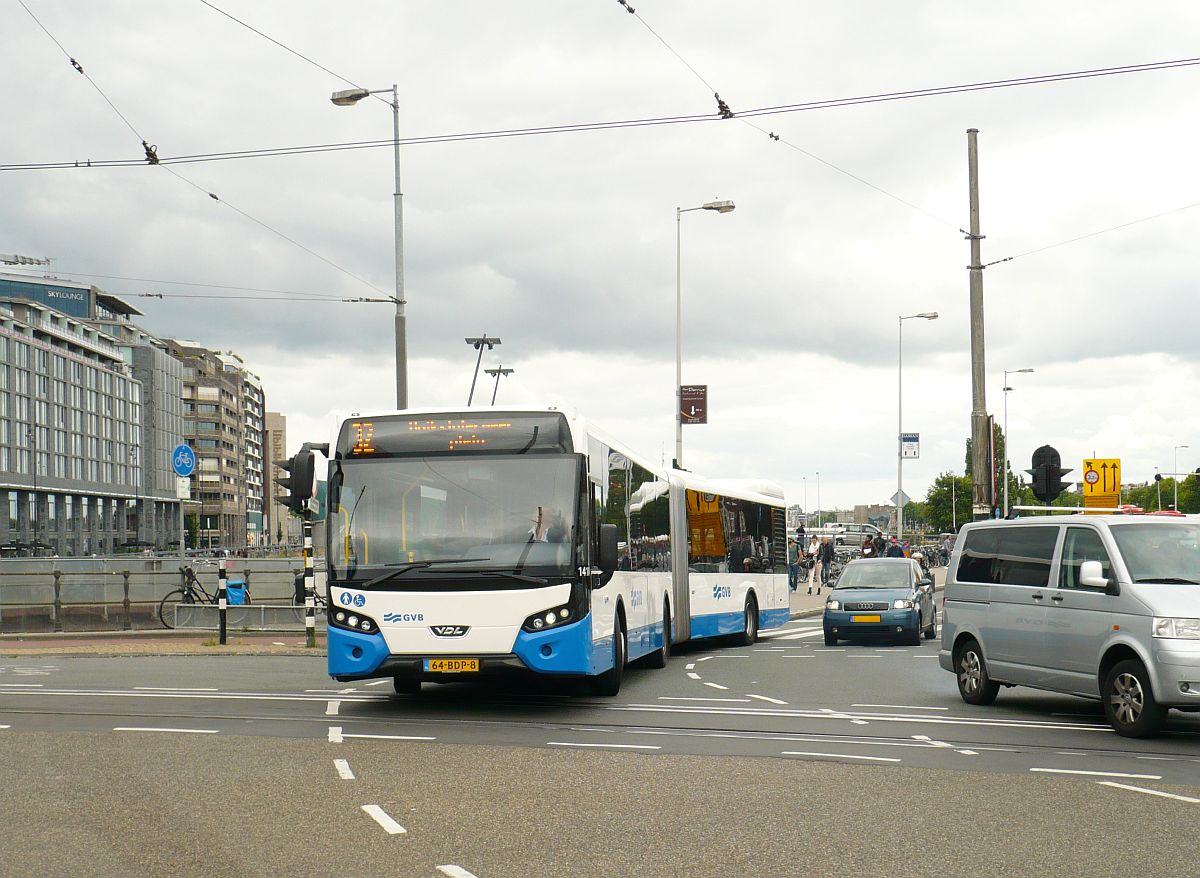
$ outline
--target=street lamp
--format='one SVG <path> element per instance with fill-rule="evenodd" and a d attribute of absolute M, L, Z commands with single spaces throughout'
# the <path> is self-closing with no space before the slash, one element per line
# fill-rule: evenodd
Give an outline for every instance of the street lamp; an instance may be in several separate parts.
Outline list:
<path fill-rule="evenodd" d="M 391 106 L 393 113 L 393 137 L 395 180 L 394 203 L 395 256 L 395 345 L 397 409 L 406 409 L 408 405 L 406 328 L 403 259 L 403 197 L 401 189 L 398 100 L 398 86 L 394 83 L 390 90 L 392 97 L 390 102 L 379 98 Z M 334 92 L 330 100 L 337 106 L 352 106 L 367 96 L 385 94 L 389 89 L 371 91 L 359 88 Z"/>
<path fill-rule="evenodd" d="M 505 368 L 501 365 L 494 369 L 484 369 L 485 373 L 491 375 L 495 376 L 495 384 L 491 403 L 494 407 L 500 378 L 512 374 L 515 370 L 511 368 Z"/>
<path fill-rule="evenodd" d="M 816 470 L 817 492 L 817 502 L 818 510 L 817 512 L 818 520 L 817 524 L 818 530 L 822 527 L 822 517 L 820 491 L 820 472 Z"/>
<path fill-rule="evenodd" d="M 1174 489 L 1174 503 L 1173 508 L 1177 513 L 1178 509 L 1178 487 L 1179 481 L 1178 458 L 1178 450 L 1190 448 L 1188 445 L 1178 445 L 1174 447 L 1174 462 L 1173 467 Z"/>
<path fill-rule="evenodd" d="M 1032 373 L 1036 370 L 1032 368 L 1023 368 L 1015 370 L 1004 370 L 1003 392 L 1004 396 L 1004 458 L 1005 464 L 1003 468 L 1003 518 L 1007 518 L 1009 509 L 1009 469 L 1010 465 L 1009 444 L 1009 434 L 1007 416 L 1007 402 L 1008 394 L 1012 389 L 1008 384 L 1008 374 Z"/>
<path fill-rule="evenodd" d="M 811 522 L 809 517 L 810 513 L 807 504 L 807 478 L 802 476 L 803 494 L 803 511 L 805 524 L 807 525 Z"/>
<path fill-rule="evenodd" d="M 683 469 L 682 420 L 682 378 L 681 373 L 682 347 L 682 304 L 681 281 L 681 213 L 699 210 L 708 210 L 723 214 L 735 210 L 735 204 L 728 200 L 716 200 L 697 207 L 684 209 L 677 206 L 677 286 L 676 319 L 676 404 L 675 408 L 676 432 L 676 453 L 673 468 Z"/>
<path fill-rule="evenodd" d="M 903 448 L 902 407 L 902 337 L 903 321 L 918 318 L 929 320 L 935 320 L 939 317 L 937 312 L 922 312 L 917 314 L 898 317 L 898 421 L 897 444 L 897 481 L 896 506 L 897 540 L 903 540 L 903 511 L 904 497 L 902 486 Z"/>
<path fill-rule="evenodd" d="M 478 351 L 478 355 L 468 401 L 468 408 L 472 403 L 474 390 L 482 357 L 483 349 L 486 346 L 489 351 L 502 342 L 499 338 L 488 338 L 485 333 L 482 337 L 468 338 L 464 338 L 465 342 L 472 346 Z"/>
<path fill-rule="evenodd" d="M 28 427 L 26 435 L 31 447 L 32 483 L 32 519 L 31 523 L 32 541 L 31 553 L 33 557 L 37 556 L 38 545 L 39 541 L 38 534 L 37 478 L 38 474 L 37 457 L 37 436 L 35 427 Z"/>

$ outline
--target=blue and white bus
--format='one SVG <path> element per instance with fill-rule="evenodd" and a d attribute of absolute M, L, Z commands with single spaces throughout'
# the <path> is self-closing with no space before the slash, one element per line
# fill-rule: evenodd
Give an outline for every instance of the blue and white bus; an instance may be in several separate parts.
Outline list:
<path fill-rule="evenodd" d="M 552 407 L 406 411 L 349 417 L 340 423 L 329 453 L 327 538 L 328 672 L 338 682 L 390 676 L 400 693 L 416 693 L 424 681 L 444 682 L 510 672 L 589 678 L 595 693 L 615 696 L 629 661 L 662 668 L 677 642 L 733 634 L 742 644 L 754 643 L 759 630 L 782 625 L 789 617 L 783 491 L 769 483 L 707 481 L 649 464 L 576 415 Z"/>

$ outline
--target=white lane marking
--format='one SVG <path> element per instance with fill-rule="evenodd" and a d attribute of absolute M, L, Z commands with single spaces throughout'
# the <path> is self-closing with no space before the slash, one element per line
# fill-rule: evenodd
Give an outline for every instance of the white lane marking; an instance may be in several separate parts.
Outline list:
<path fill-rule="evenodd" d="M 810 659 L 816 656 L 809 654 L 811 655 L 783 655 L 779 657 L 785 658 L 789 658 Z"/>
<path fill-rule="evenodd" d="M 935 740 L 925 735 L 915 735 L 911 736 L 915 740 L 927 742 L 931 746 L 937 748 L 942 748 L 953 749 L 953 745 L 947 743 L 942 741 Z"/>
<path fill-rule="evenodd" d="M 731 655 L 719 655 L 713 656 L 713 658 L 724 659 L 747 659 L 751 657 L 743 655 Z"/>
<path fill-rule="evenodd" d="M 12 725 L 0 725 L 0 729 L 10 729 Z"/>
<path fill-rule="evenodd" d="M 369 815 L 386 831 L 392 835 L 406 833 L 406 829 L 397 822 L 378 805 L 364 805 L 360 808 Z"/>
<path fill-rule="evenodd" d="M 900 758 L 881 757 L 818 752 L 796 751 L 782 751 L 782 755 L 811 756 L 833 758 L 865 760 L 895 763 L 901 762 Z"/>
<path fill-rule="evenodd" d="M 436 869 L 449 878 L 478 878 L 474 874 L 459 866 L 451 864 L 436 866 Z"/>
<path fill-rule="evenodd" d="M 661 750 L 660 746 L 622 744 L 596 743 L 563 742 L 551 741 L 546 744 L 552 746 L 599 748 L 635 749 L 640 750 Z"/>
<path fill-rule="evenodd" d="M 764 631 L 760 631 L 760 638 L 765 638 L 776 637 L 784 635 L 809 632 L 821 629 L 812 627 L 809 623 L 808 625 L 797 625 L 775 629 L 771 629 Z"/>
<path fill-rule="evenodd" d="M 1190 803 L 1200 803 L 1200 798 L 1194 798 L 1141 787 L 1129 785 L 1108 781 L 1098 781 L 1097 784 L 1121 789 L 1128 790 Z"/>
<path fill-rule="evenodd" d="M 1135 759 L 1162 761 L 1178 761 L 1178 757 L 1162 756 L 1134 756 Z"/>
<path fill-rule="evenodd" d="M 136 691 L 167 692 L 215 692 L 219 691 L 216 687 L 198 688 L 168 687 L 132 687 Z"/>
<path fill-rule="evenodd" d="M 749 703 L 750 698 L 729 698 L 707 697 L 692 697 L 670 696 L 658 696 L 659 700 L 697 701 L 706 702 L 734 702 Z"/>
<path fill-rule="evenodd" d="M 330 726 L 328 733 L 328 742 L 333 743 L 343 743 L 342 727 L 334 726 Z"/>
<path fill-rule="evenodd" d="M 438 738 L 431 736 L 409 736 L 393 735 L 371 734 L 361 734 L 341 733 L 341 739 L 352 739 L 394 740 L 401 741 L 434 741 Z"/>
<path fill-rule="evenodd" d="M 728 687 L 718 684 L 710 682 L 704 682 L 704 685 L 708 686 L 712 688 L 724 691 L 728 691 Z"/>
<path fill-rule="evenodd" d="M 706 661 L 714 657 L 713 655 L 707 655 L 697 659 L 697 662 L 701 662 Z"/>
<path fill-rule="evenodd" d="M 689 663 L 685 666 L 685 670 L 691 670 L 695 669 L 696 663 L 692 662 L 693 663 Z"/>
<path fill-rule="evenodd" d="M 918 655 L 914 655 L 911 657 L 916 658 L 936 659 L 940 657 L 934 653 L 934 655 L 924 654 L 920 654 Z"/>
<path fill-rule="evenodd" d="M 764 701 L 778 705 L 787 705 L 786 701 L 764 696 L 749 693 L 747 697 Z"/>
<path fill-rule="evenodd" d="M 694 672 L 688 672 L 687 675 L 690 678 L 696 680 L 700 680 L 701 678 L 699 674 Z"/>
<path fill-rule="evenodd" d="M 978 755 L 977 751 L 965 749 L 959 749 L 954 751 L 962 755 L 967 755 L 971 756 Z"/>
<path fill-rule="evenodd" d="M 351 780 L 356 778 L 349 766 L 348 760 L 344 759 L 334 759 L 333 762 L 338 774 L 341 779 Z"/>
<path fill-rule="evenodd" d="M 334 716 L 338 715 L 341 701 L 337 700 L 330 700 L 327 705 L 325 714 L 329 716 Z"/>
<path fill-rule="evenodd" d="M 113 731 L 148 732 L 184 733 L 199 734 L 217 734 L 218 730 L 154 727 L 114 727 Z"/>
<path fill-rule="evenodd" d="M 366 686 L 374 686 L 385 685 L 392 681 L 386 678 L 385 679 L 377 680 L 363 684 Z"/>
<path fill-rule="evenodd" d="M 882 708 L 903 709 L 926 710 L 933 710 L 946 711 L 950 709 L 946 707 L 922 706 L 887 704 L 873 704 L 853 703 L 851 707 L 865 707 Z"/>
<path fill-rule="evenodd" d="M 274 645 L 280 646 L 284 646 L 287 645 L 283 642 L 279 641 L 275 641 L 271 643 Z"/>
<path fill-rule="evenodd" d="M 799 633 L 784 635 L 772 639 L 787 640 L 793 640 L 813 637 L 818 636 L 823 634 L 823 628 Z"/>
<path fill-rule="evenodd" d="M 15 688 L 42 688 L 45 684 L 6 683 L 0 683 L 0 687 Z"/>
<path fill-rule="evenodd" d="M 817 654 L 838 653 L 843 653 L 847 651 L 846 648 L 825 647 Z"/>
<path fill-rule="evenodd" d="M 858 654 L 848 656 L 848 658 L 871 659 L 879 659 L 884 657 L 877 655 L 864 655 Z"/>
<path fill-rule="evenodd" d="M 870 724 L 866 720 L 855 718 L 848 715 L 831 709 L 823 708 L 820 713 L 836 719 L 849 720 L 852 724 L 861 725 Z"/>
<path fill-rule="evenodd" d="M 1035 767 L 1028 770 L 1031 772 L 1108 777 L 1116 777 L 1132 779 L 1161 780 L 1161 776 L 1157 775 L 1152 775 L 1098 771 L 1043 768 Z"/>

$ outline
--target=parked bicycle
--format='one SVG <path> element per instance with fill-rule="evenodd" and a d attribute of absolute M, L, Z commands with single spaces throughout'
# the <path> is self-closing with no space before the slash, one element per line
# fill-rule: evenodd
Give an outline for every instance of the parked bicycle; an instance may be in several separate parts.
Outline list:
<path fill-rule="evenodd" d="M 294 609 L 294 614 L 298 622 L 303 623 L 305 619 L 305 600 L 304 577 L 303 573 L 298 573 L 294 579 L 294 591 L 292 599 L 292 605 Z M 318 616 L 327 610 L 327 600 L 320 588 L 314 587 L 315 610 Z"/>
<path fill-rule="evenodd" d="M 184 578 L 184 585 L 167 593 L 158 605 L 158 615 L 164 627 L 171 629 L 175 628 L 176 614 L 176 607 L 181 604 L 185 605 L 204 604 L 216 605 L 219 601 L 215 591 L 211 594 L 197 577 L 191 566 L 179 569 Z M 248 605 L 251 601 L 249 589 L 245 588 L 244 602 Z"/>

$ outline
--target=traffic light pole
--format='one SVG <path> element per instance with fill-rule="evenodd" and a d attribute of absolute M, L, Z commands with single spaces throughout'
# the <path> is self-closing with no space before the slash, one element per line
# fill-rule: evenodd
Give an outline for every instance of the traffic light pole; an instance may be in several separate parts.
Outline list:
<path fill-rule="evenodd" d="M 311 648 L 316 646 L 315 618 L 315 582 L 313 558 L 313 549 L 312 526 L 310 515 L 306 514 L 303 520 L 304 550 L 304 577 L 306 646 Z"/>

